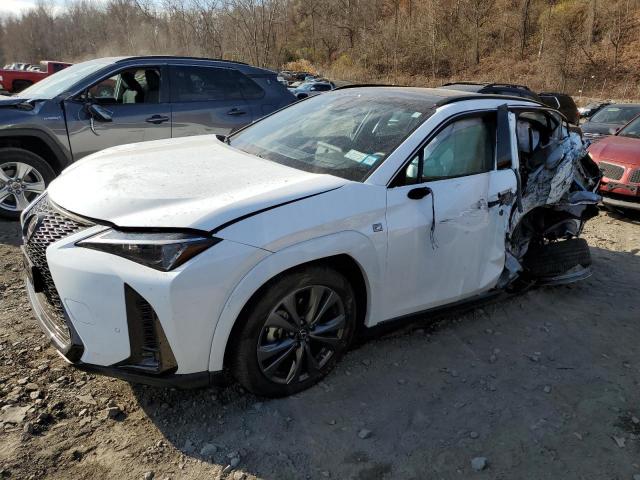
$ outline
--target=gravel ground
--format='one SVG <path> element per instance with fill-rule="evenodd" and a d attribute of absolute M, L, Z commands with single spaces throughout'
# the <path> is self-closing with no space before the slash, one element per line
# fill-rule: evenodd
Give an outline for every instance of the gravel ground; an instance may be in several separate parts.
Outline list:
<path fill-rule="evenodd" d="M 436 319 L 420 318 L 409 326 L 374 337 L 353 350 L 323 383 L 296 396 L 269 401 L 245 393 L 237 384 L 222 390 L 175 391 L 140 386 L 81 372 L 65 364 L 48 345 L 34 323 L 20 279 L 19 235 L 16 223 L 0 222 L 0 478 L 247 479 L 356 478 L 450 479 L 471 478 L 512 479 L 635 479 L 640 473 L 640 303 L 640 216 L 631 219 L 603 212 L 587 225 L 585 236 L 592 247 L 594 276 L 574 286 L 538 289 L 464 312 L 450 313 Z"/>

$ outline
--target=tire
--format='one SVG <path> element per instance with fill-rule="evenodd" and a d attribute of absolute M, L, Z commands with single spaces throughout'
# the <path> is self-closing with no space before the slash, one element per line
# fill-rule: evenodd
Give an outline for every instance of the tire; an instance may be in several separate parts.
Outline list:
<path fill-rule="evenodd" d="M 577 266 L 587 267 L 591 265 L 591 259 L 589 246 L 586 240 L 581 238 L 572 239 L 551 243 L 533 248 L 528 251 L 525 258 L 524 266 L 529 274 L 534 277 L 552 277 L 560 275 Z"/>
<path fill-rule="evenodd" d="M 279 397 L 293 394 L 311 387 L 329 373 L 347 350 L 352 340 L 356 325 L 356 304 L 353 289 L 345 277 L 331 268 L 320 266 L 309 266 L 288 273 L 268 284 L 239 320 L 238 329 L 234 334 L 230 345 L 232 358 L 231 369 L 234 376 L 243 387 L 255 394 L 270 397 Z M 281 308 L 286 304 L 290 307 L 295 305 L 302 324 L 296 323 L 288 308 Z M 312 327 L 314 315 L 309 314 L 308 306 L 314 303 L 319 306 L 315 311 L 321 314 Z M 325 301 L 329 307 L 322 309 Z M 312 296 L 319 299 L 312 303 Z M 287 299 L 294 300 L 287 304 Z"/>
<path fill-rule="evenodd" d="M 24 208 L 36 198 L 49 184 L 55 178 L 56 174 L 52 167 L 41 157 L 34 153 L 20 148 L 0 148 L 0 217 L 11 219 L 18 219 Z"/>
<path fill-rule="evenodd" d="M 12 85 L 12 93 L 18 93 L 32 85 L 34 83 L 27 80 L 15 80 Z"/>

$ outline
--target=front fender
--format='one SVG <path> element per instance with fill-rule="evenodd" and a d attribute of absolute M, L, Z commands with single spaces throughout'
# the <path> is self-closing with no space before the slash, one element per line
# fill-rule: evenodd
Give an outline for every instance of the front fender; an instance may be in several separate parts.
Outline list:
<path fill-rule="evenodd" d="M 377 294 L 379 290 L 383 256 L 379 255 L 370 239 L 363 234 L 355 231 L 343 231 L 337 233 L 311 239 L 285 248 L 266 257 L 244 276 L 229 296 L 219 317 L 215 327 L 209 362 L 209 371 L 220 371 L 223 367 L 225 352 L 232 329 L 243 308 L 256 292 L 268 281 L 284 271 L 305 263 L 333 256 L 345 254 L 353 258 L 360 268 L 364 278 L 367 291 L 367 310 L 364 325 L 371 325 L 380 321 L 376 317 L 380 311 L 376 302 L 382 297 Z"/>

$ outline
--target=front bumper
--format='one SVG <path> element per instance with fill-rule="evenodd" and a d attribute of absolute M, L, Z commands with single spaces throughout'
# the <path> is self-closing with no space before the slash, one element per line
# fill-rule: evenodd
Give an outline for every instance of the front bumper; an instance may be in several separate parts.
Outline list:
<path fill-rule="evenodd" d="M 46 247 L 46 266 L 53 281 L 63 316 L 55 318 L 48 307 L 51 299 L 38 292 L 31 280 L 26 280 L 29 299 L 40 327 L 53 345 L 67 361 L 81 368 L 133 381 L 158 385 L 199 386 L 211 383 L 216 373 L 208 371 L 213 335 L 220 313 L 230 293 L 244 275 L 261 259 L 268 255 L 267 251 L 230 241 L 224 241 L 203 252 L 173 271 L 161 272 L 125 259 L 102 252 L 76 246 L 76 242 L 105 229 L 103 225 L 94 225 L 52 243 Z M 140 306 L 132 308 L 132 298 L 140 300 Z M 66 324 L 68 335 L 63 331 Z"/>
<path fill-rule="evenodd" d="M 621 208 L 640 211 L 640 197 L 636 197 L 634 201 L 633 199 L 634 197 L 626 197 L 630 199 L 627 200 L 620 196 L 612 197 L 606 195 L 602 195 L 602 203 L 607 206 L 618 208 Z"/>
<path fill-rule="evenodd" d="M 603 173 L 603 177 L 599 189 L 599 193 L 603 196 L 602 203 L 605 205 L 622 208 L 635 209 L 640 209 L 640 167 L 636 165 L 625 164 L 625 163 L 606 160 L 602 160 L 598 162 L 600 168 Z"/>

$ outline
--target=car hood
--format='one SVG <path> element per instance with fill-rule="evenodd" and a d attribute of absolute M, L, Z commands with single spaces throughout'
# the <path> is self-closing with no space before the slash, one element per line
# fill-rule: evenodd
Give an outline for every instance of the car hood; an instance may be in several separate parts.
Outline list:
<path fill-rule="evenodd" d="M 309 173 L 275 163 L 237 150 L 221 142 L 213 135 L 150 142 L 114 147 L 87 157 L 69 167 L 48 187 L 49 200 L 75 214 L 123 227 L 190 228 L 211 231 L 248 215 L 340 187 L 349 181 L 334 176 Z"/>
<path fill-rule="evenodd" d="M 22 98 L 8 96 L 4 95 L 0 95 L 0 107 L 17 105 L 22 103 L 26 100 Z"/>
<path fill-rule="evenodd" d="M 606 160 L 610 161 L 619 162 L 632 165 L 640 165 L 640 139 L 620 136 L 610 136 L 594 144 L 589 147 L 589 152 L 595 160 L 600 161 Z"/>

